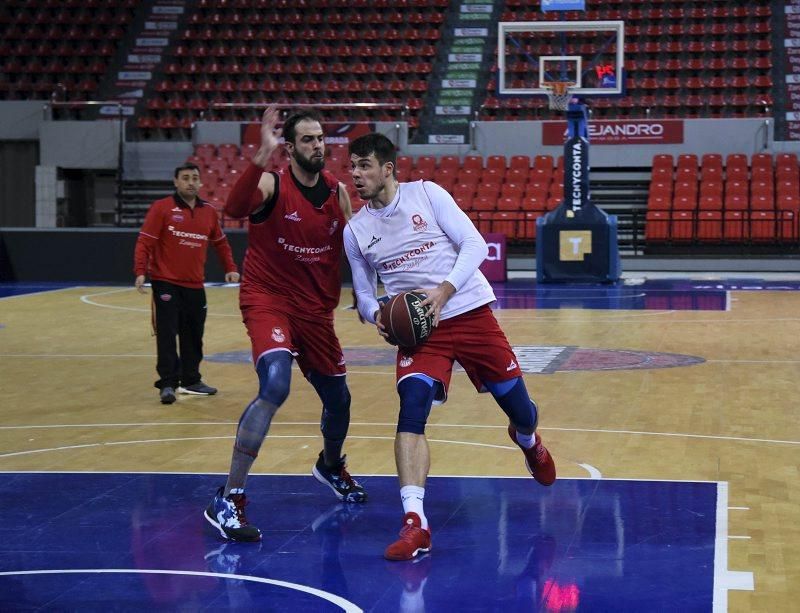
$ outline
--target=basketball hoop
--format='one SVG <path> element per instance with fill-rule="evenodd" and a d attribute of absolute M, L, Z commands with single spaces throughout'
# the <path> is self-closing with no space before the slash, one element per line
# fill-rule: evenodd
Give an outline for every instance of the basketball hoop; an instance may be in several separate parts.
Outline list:
<path fill-rule="evenodd" d="M 542 83 L 542 87 L 547 89 L 546 95 L 549 101 L 549 108 L 555 110 L 564 111 L 568 110 L 570 101 L 573 97 L 571 88 L 575 83 L 567 81 L 554 81 L 550 82 Z"/>

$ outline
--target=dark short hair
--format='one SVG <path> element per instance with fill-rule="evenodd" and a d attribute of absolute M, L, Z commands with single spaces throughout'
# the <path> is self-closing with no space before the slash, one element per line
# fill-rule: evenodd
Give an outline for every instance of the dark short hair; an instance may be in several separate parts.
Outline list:
<path fill-rule="evenodd" d="M 200 170 L 199 166 L 193 163 L 185 163 L 175 168 L 174 174 L 174 178 L 178 178 L 181 171 L 188 170 L 195 170 L 200 174 Z"/>
<path fill-rule="evenodd" d="M 390 139 L 381 133 L 373 132 L 354 139 L 349 146 L 349 151 L 350 155 L 355 155 L 359 157 L 367 157 L 373 153 L 381 165 L 391 161 L 396 168 L 397 149 Z"/>
<path fill-rule="evenodd" d="M 282 132 L 285 142 L 295 143 L 296 133 L 296 125 L 301 121 L 307 120 L 317 122 L 322 124 L 322 118 L 314 109 L 305 109 L 291 113 L 284 122 L 282 128 Z"/>

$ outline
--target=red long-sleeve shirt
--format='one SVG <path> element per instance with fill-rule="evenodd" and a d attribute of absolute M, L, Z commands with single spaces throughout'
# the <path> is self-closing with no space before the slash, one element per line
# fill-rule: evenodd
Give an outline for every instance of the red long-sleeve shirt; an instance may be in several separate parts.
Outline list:
<path fill-rule="evenodd" d="M 208 203 L 198 199 L 193 210 L 176 194 L 171 196 L 155 201 L 148 211 L 136 244 L 134 259 L 134 272 L 136 276 L 148 274 L 152 280 L 160 280 L 191 288 L 199 288 L 203 286 L 208 243 L 214 247 L 226 273 L 237 271 L 230 246 L 220 226 L 216 209 Z"/>

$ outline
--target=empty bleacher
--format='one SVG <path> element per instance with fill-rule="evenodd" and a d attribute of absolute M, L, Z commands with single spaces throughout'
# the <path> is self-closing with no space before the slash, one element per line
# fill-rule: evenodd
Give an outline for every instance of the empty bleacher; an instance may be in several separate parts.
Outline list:
<path fill-rule="evenodd" d="M 763 154 L 748 156 L 741 154 L 718 155 L 708 154 L 699 157 L 689 154 L 679 155 L 675 161 L 670 155 L 654 156 L 646 220 L 646 237 L 648 244 L 697 242 L 707 244 L 772 244 L 798 246 L 798 216 L 800 212 L 800 173 L 796 154 Z"/>
<path fill-rule="evenodd" d="M 588 102 L 595 118 L 732 117 L 751 117 L 764 115 L 773 106 L 771 69 L 772 65 L 771 4 L 768 0 L 757 0 L 745 3 L 690 3 L 677 0 L 587 0 L 585 12 L 543 12 L 521 0 L 506 0 L 501 21 L 586 20 L 625 20 L 625 96 L 617 98 L 594 98 Z M 496 96 L 496 78 L 492 78 L 480 117 L 485 120 L 539 119 L 558 117 L 558 113 L 548 110 L 545 97 Z M 530 60 L 524 47 L 517 58 L 507 61 L 509 80 L 530 83 L 537 80 L 538 65 Z M 536 47 L 537 57 L 542 47 Z M 496 74 L 497 63 L 491 70 Z"/>

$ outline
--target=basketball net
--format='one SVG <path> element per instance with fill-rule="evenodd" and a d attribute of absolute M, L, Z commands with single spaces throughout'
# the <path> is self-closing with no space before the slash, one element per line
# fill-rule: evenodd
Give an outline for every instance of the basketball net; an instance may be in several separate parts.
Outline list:
<path fill-rule="evenodd" d="M 543 83 L 542 86 L 547 89 L 547 95 L 549 102 L 549 108 L 555 110 L 564 111 L 568 110 L 569 104 L 573 96 L 570 88 L 576 84 L 568 81 L 556 81 L 551 82 Z"/>

